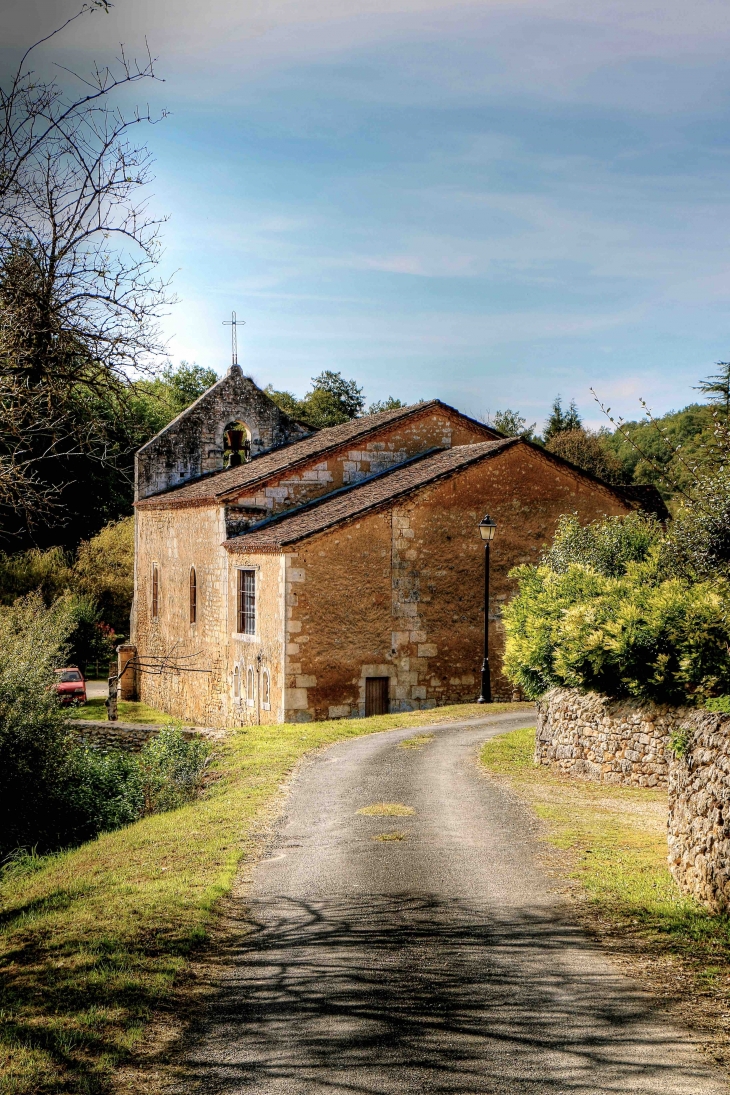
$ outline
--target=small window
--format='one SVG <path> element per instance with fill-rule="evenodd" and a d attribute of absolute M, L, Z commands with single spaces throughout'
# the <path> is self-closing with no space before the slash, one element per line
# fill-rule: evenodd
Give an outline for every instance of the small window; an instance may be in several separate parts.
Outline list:
<path fill-rule="evenodd" d="M 262 706 L 263 710 L 270 711 L 270 675 L 268 669 L 264 669 L 262 673 L 261 688 Z"/>
<path fill-rule="evenodd" d="M 191 567 L 189 581 L 189 605 L 190 623 L 195 624 L 197 620 L 197 580 L 195 567 Z"/>
<path fill-rule="evenodd" d="M 253 668 L 249 667 L 247 671 L 247 677 L 246 694 L 247 706 L 251 707 L 254 706 L 255 700 L 255 677 Z"/>
<path fill-rule="evenodd" d="M 233 672 L 233 693 L 235 701 L 240 701 L 241 691 L 241 677 L 239 665 L 235 664 Z"/>
<path fill-rule="evenodd" d="M 255 570 L 238 570 L 237 605 L 237 631 L 241 634 L 255 634 L 256 626 L 256 613 Z"/>
<path fill-rule="evenodd" d="M 151 607 L 152 617 L 156 619 L 159 614 L 159 571 L 157 563 L 152 563 L 152 590 Z"/>

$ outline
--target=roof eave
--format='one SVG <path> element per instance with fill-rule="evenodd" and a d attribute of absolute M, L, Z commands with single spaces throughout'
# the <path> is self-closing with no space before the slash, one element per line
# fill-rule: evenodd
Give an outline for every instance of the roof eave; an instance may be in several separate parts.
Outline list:
<path fill-rule="evenodd" d="M 406 497 L 449 477 L 458 473 L 468 466 L 501 454 L 518 444 L 526 443 L 521 437 L 505 438 L 500 447 L 489 452 L 476 454 L 472 459 L 468 459 L 456 467 L 445 469 L 421 483 L 411 485 L 394 491 L 384 499 L 365 505 L 356 512 L 334 519 L 327 525 L 289 537 L 284 536 L 276 542 L 276 551 L 281 551 L 287 547 L 358 519 L 367 514 L 373 513 L 390 505 L 395 501 Z M 249 534 L 244 533 L 223 542 L 223 546 L 231 553 L 257 553 L 252 547 L 246 548 L 242 543 Z M 288 515 L 282 514 L 282 518 L 298 516 L 295 512 Z M 447 452 L 453 450 L 441 450 Z"/>

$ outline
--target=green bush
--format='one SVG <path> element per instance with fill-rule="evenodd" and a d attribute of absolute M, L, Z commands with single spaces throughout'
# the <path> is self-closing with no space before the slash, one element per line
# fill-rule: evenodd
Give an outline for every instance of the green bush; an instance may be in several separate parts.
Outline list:
<path fill-rule="evenodd" d="M 144 792 L 145 812 L 150 813 L 174 809 L 194 799 L 199 793 L 203 785 L 204 773 L 212 758 L 212 745 L 203 738 L 186 739 L 178 726 L 168 726 L 146 744 L 141 753 L 139 761 Z"/>
<path fill-rule="evenodd" d="M 123 750 L 101 751 L 86 747 L 74 747 L 70 751 L 59 793 L 63 809 L 65 836 L 64 844 L 77 844 L 94 837 L 103 832 L 110 831 L 131 823 L 143 815 L 145 804 L 144 784 L 139 759 Z"/>
<path fill-rule="evenodd" d="M 722 696 L 712 697 L 706 700 L 703 706 L 708 710 L 719 713 L 730 714 L 730 695 L 720 695 Z"/>
<path fill-rule="evenodd" d="M 0 859 L 22 849 L 34 849 L 39 854 L 73 845 L 134 821 L 145 812 L 172 809 L 194 798 L 202 787 L 205 770 L 211 758 L 211 745 L 202 739 L 186 740 L 178 728 L 165 729 L 136 757 L 116 749 L 106 753 L 76 745 L 69 731 L 68 712 L 58 706 L 54 669 L 67 662 L 69 637 L 77 632 L 79 599 L 67 595 L 48 608 L 37 593 L 0 609 Z"/>
<path fill-rule="evenodd" d="M 629 563 L 644 561 L 662 540 L 662 527 L 654 517 L 641 513 L 633 513 L 623 517 L 611 517 L 582 526 L 576 514 L 566 515 L 560 518 L 553 543 L 543 556 L 543 563 L 557 573 L 564 573 L 571 564 L 580 564 L 606 576 L 618 576 L 624 574 Z"/>
<path fill-rule="evenodd" d="M 68 757 L 68 730 L 65 713 L 59 708 L 54 689 L 56 665 L 64 663 L 66 644 L 72 625 L 65 603 L 60 601 L 53 609 L 47 609 L 39 595 L 32 595 L 0 610 L 0 855 L 22 846 L 57 847 L 63 831 L 62 811 L 59 799 L 59 781 L 63 779 Z"/>
<path fill-rule="evenodd" d="M 646 518 L 609 519 L 581 529 L 574 518 L 564 518 L 555 541 L 540 567 L 521 566 L 511 573 L 518 581 L 518 593 L 504 611 L 506 637 L 505 672 L 528 696 L 536 698 L 555 685 L 675 704 L 704 702 L 712 697 L 730 692 L 730 590 L 723 580 L 696 582 L 667 575 L 661 559 L 660 530 Z"/>

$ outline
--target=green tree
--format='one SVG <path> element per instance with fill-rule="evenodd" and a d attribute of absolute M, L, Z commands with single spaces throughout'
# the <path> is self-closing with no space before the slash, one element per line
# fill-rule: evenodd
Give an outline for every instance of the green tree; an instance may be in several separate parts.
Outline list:
<path fill-rule="evenodd" d="M 408 406 L 402 401 L 390 395 L 387 399 L 371 403 L 366 414 L 371 415 L 401 408 Z"/>
<path fill-rule="evenodd" d="M 707 402 L 719 409 L 726 424 L 730 423 L 730 362 L 716 362 L 720 372 L 701 381 L 698 386 L 698 390 L 708 397 Z"/>
<path fill-rule="evenodd" d="M 119 635 L 128 635 L 134 580 L 134 517 L 128 517 L 107 525 L 94 537 L 79 546 L 70 576 L 69 587 L 91 599 L 99 610 L 100 621 L 109 626 Z"/>
<path fill-rule="evenodd" d="M 527 426 L 526 419 L 517 412 L 508 408 L 503 411 L 499 410 L 494 413 L 489 423 L 500 432 L 509 437 L 521 437 L 527 440 L 533 440 L 536 423 Z"/>
<path fill-rule="evenodd" d="M 551 413 L 546 423 L 543 433 L 543 439 L 546 443 L 561 432 L 577 430 L 582 428 L 582 422 L 574 400 L 571 400 L 567 411 L 563 410 L 561 398 L 559 394 L 553 402 Z"/>
<path fill-rule="evenodd" d="M 620 461 L 613 451 L 605 444 L 605 439 L 602 433 L 596 433 L 582 429 L 567 429 L 554 434 L 546 443 L 547 450 L 569 461 L 573 464 L 608 482 L 617 483 L 623 481 L 623 469 Z"/>
<path fill-rule="evenodd" d="M 271 385 L 265 389 L 270 398 L 288 414 L 297 420 L 318 429 L 334 426 L 360 416 L 365 409 L 365 400 L 361 389 L 354 380 L 345 380 L 340 373 L 326 370 L 312 380 L 312 388 L 300 401 L 291 392 L 275 390 Z"/>

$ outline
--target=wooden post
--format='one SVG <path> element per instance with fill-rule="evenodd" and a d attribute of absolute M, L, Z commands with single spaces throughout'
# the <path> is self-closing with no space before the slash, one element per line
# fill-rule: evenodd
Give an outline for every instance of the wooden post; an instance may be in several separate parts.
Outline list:
<path fill-rule="evenodd" d="M 117 704 L 117 699 L 118 677 L 115 675 L 110 675 L 108 679 L 108 697 L 106 701 L 107 713 L 107 717 L 108 721 L 117 721 L 118 717 Z"/>

